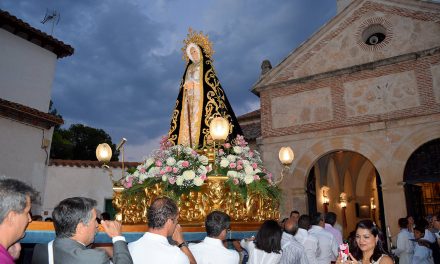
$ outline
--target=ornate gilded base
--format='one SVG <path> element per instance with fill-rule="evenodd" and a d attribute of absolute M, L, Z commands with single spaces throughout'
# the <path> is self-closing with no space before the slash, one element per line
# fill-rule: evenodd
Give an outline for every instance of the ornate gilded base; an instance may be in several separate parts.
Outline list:
<path fill-rule="evenodd" d="M 228 214 L 233 222 L 249 223 L 261 222 L 267 219 L 278 219 L 280 215 L 279 212 L 279 203 L 268 198 L 263 198 L 261 195 L 249 193 L 247 199 L 243 200 L 239 193 L 231 192 L 225 181 L 229 178 L 221 176 L 210 176 L 205 182 L 200 192 L 193 191 L 186 195 L 181 195 L 178 201 L 180 212 L 179 222 L 183 225 L 203 225 L 206 215 L 215 210 L 219 210 Z M 123 199 L 121 193 L 114 193 L 113 204 L 117 211 L 119 217 L 124 224 L 134 224 L 147 223 L 146 213 L 148 207 L 156 197 L 162 195 L 162 191 L 158 184 L 145 190 L 145 193 L 141 193 L 128 199 Z"/>

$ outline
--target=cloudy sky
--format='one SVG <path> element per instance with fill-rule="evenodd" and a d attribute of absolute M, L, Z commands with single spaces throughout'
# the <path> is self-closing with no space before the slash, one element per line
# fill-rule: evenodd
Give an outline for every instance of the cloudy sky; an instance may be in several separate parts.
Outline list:
<path fill-rule="evenodd" d="M 53 36 L 75 48 L 75 55 L 58 60 L 52 94 L 55 107 L 65 120 L 65 127 L 78 123 L 105 130 L 117 144 L 122 137 L 127 138 L 126 151 L 126 160 L 139 161 L 157 147 L 160 137 L 168 132 L 171 113 L 176 99 L 185 64 L 182 58 L 181 48 L 189 27 L 208 34 L 214 45 L 214 65 L 221 83 L 237 116 L 259 108 L 259 98 L 249 91 L 259 77 L 261 61 L 268 58 L 274 67 L 336 14 L 336 0 L 145 0 L 105 0 L 97 1 L 87 0 L 0 0 L 0 7 L 38 29 L 50 34 L 53 25 L 40 23 L 47 10 L 55 10 L 61 14 L 61 19 L 54 29 Z"/>

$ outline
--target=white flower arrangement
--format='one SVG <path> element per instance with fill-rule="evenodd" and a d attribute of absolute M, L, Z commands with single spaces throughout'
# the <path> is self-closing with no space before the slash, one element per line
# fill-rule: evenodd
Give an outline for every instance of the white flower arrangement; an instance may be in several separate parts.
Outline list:
<path fill-rule="evenodd" d="M 162 140 L 161 149 L 155 152 L 155 154 L 137 167 L 135 171 L 128 173 L 126 177 L 120 181 L 127 191 L 133 191 L 142 189 L 157 183 L 160 183 L 165 191 L 172 191 L 177 195 L 184 192 L 189 191 L 198 187 L 202 186 L 207 177 L 207 175 L 212 169 L 208 162 L 208 157 L 199 154 L 191 148 L 179 145 L 172 146 L 168 145 L 164 138 Z"/>

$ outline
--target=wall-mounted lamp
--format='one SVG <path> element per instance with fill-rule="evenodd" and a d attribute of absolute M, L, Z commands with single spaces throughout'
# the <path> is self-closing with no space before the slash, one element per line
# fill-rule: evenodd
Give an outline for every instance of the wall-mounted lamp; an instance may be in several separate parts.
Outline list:
<path fill-rule="evenodd" d="M 329 198 L 329 194 L 328 196 L 330 188 L 326 186 L 323 186 L 322 189 L 322 200 L 324 208 L 324 213 L 327 213 L 328 212 Z"/>
<path fill-rule="evenodd" d="M 345 194 L 344 192 L 340 194 L 339 200 L 341 207 L 342 208 L 346 208 L 347 206 L 347 197 L 346 192 Z"/>
<path fill-rule="evenodd" d="M 376 208 L 375 200 L 374 197 L 371 197 L 370 200 L 370 208 L 373 210 L 377 209 Z"/>
<path fill-rule="evenodd" d="M 375 220 L 376 218 L 376 206 L 374 197 L 372 197 L 371 196 L 370 201 L 371 217 L 373 221 L 377 221 Z"/>
<path fill-rule="evenodd" d="M 347 227 L 346 211 L 347 203 L 347 194 L 343 192 L 342 192 L 339 197 L 339 201 L 341 206 L 342 212 L 343 227 Z"/>
<path fill-rule="evenodd" d="M 283 179 L 284 178 L 284 174 L 290 170 L 290 166 L 292 163 L 294 159 L 294 154 L 293 150 L 289 147 L 281 147 L 279 151 L 279 159 L 283 166 L 283 168 L 281 172 L 281 176 L 279 180 L 276 181 L 277 186 Z"/>

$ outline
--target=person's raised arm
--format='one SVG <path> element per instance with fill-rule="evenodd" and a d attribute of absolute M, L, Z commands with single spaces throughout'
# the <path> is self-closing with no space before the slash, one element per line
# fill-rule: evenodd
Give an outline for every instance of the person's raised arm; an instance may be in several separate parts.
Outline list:
<path fill-rule="evenodd" d="M 191 264 L 197 264 L 197 263 L 193 255 L 189 249 L 188 246 L 187 242 L 184 240 L 181 226 L 178 223 L 172 236 L 172 238 L 177 244 L 180 249 L 188 258 Z"/>

